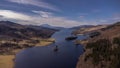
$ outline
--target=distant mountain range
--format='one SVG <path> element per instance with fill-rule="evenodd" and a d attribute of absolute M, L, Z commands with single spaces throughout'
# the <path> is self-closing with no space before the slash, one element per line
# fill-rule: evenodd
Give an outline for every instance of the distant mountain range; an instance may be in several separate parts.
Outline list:
<path fill-rule="evenodd" d="M 64 29 L 64 27 L 60 27 L 52 26 L 48 24 L 43 24 L 39 26 L 44 27 L 54 29 L 60 30 Z"/>
<path fill-rule="evenodd" d="M 52 29 L 44 27 L 40 27 L 40 25 L 38 29 L 38 26 L 33 26 L 23 25 L 8 21 L 0 21 L 0 39 L 15 39 L 13 38 L 18 39 L 28 39 L 36 37 L 46 38 L 50 37 L 53 33 L 57 31 L 56 29 Z"/>
<path fill-rule="evenodd" d="M 43 28 L 47 29 L 46 28 L 50 29 L 57 30 L 67 29 L 68 28 L 62 27 L 60 27 L 52 26 L 48 24 L 43 24 L 39 26 L 31 25 L 28 26 L 34 28 L 40 29 Z M 94 27 L 96 25 L 82 25 L 78 26 L 69 28 L 68 29 L 74 29 L 87 28 Z"/>
<path fill-rule="evenodd" d="M 94 27 L 96 25 L 82 25 L 78 26 L 70 28 L 71 29 L 76 29 L 87 28 Z"/>

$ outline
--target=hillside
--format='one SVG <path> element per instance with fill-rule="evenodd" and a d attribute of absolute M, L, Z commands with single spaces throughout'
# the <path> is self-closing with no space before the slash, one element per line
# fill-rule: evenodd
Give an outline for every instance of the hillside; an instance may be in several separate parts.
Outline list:
<path fill-rule="evenodd" d="M 47 45 L 54 42 L 54 41 L 55 40 L 50 38 L 52 34 L 56 32 L 58 30 L 53 29 L 43 28 L 44 27 L 38 28 L 40 29 L 30 27 L 25 25 L 18 24 L 13 22 L 7 21 L 0 21 L 0 55 L 3 54 L 11 54 L 14 52 L 11 52 L 17 49 L 21 49 L 34 46 L 42 46 Z"/>
<path fill-rule="evenodd" d="M 98 30 L 106 27 L 108 25 L 95 25 L 97 26 L 93 25 L 89 25 L 91 26 L 82 26 L 78 28 L 74 31 L 73 32 L 74 35 L 85 34 L 92 32 L 97 30 L 98 32 Z"/>
<path fill-rule="evenodd" d="M 84 43 L 83 42 L 85 43 L 83 44 L 85 49 L 85 50 L 84 54 L 80 56 L 77 66 L 77 68 L 119 68 L 120 64 L 119 65 L 120 61 L 120 54 L 119 56 L 120 52 L 120 22 L 117 22 L 117 23 L 110 25 L 105 28 L 103 28 L 97 31 L 101 32 L 99 33 L 101 34 L 92 38 L 86 39 L 88 40 L 80 41 L 80 43 Z"/>
<path fill-rule="evenodd" d="M 41 29 L 37 29 L 23 25 L 17 24 L 13 22 L 7 21 L 0 21 L 0 37 L 3 37 L 5 40 L 5 38 L 9 38 L 13 39 L 11 38 L 15 39 L 13 38 L 18 39 L 29 39 L 35 37 L 48 38 L 53 34 L 56 30 L 46 28 L 42 28 L 41 26 Z"/>

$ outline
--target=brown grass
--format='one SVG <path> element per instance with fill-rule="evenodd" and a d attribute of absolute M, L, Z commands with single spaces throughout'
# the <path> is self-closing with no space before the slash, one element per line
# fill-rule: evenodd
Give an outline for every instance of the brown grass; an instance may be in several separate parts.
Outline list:
<path fill-rule="evenodd" d="M 13 55 L 0 55 L 0 68 L 13 68 L 14 64 L 13 60 L 15 56 Z"/>

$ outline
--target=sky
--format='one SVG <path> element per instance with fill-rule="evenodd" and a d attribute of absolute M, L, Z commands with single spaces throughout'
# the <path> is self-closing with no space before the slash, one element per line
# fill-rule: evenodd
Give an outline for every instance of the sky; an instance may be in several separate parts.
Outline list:
<path fill-rule="evenodd" d="M 15 22 L 20 24 L 29 25 L 37 25 L 48 24 L 53 26 L 68 27 L 72 27 L 82 25 L 90 25 L 105 24 L 109 24 L 114 23 L 120 21 L 120 0 L 0 0 L 0 20 L 7 20 Z"/>

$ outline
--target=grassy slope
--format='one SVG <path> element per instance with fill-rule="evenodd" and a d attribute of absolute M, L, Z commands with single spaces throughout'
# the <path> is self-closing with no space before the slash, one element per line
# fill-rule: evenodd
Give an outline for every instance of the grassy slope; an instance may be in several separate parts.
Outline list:
<path fill-rule="evenodd" d="M 112 25 L 107 29 L 101 32 L 101 35 L 93 38 L 91 38 L 85 41 L 91 42 L 94 42 L 100 39 L 108 38 L 111 42 L 113 38 L 116 37 L 120 37 L 120 25 L 115 25 L 117 24 L 113 25 Z M 99 64 L 96 66 L 95 67 L 92 63 L 92 59 L 90 59 L 85 62 L 84 60 L 86 55 L 90 54 L 91 53 L 92 53 L 91 49 L 85 49 L 85 50 L 84 54 L 80 56 L 78 63 L 76 68 L 101 68 Z M 106 61 L 105 63 L 104 61 L 103 63 L 107 65 Z M 86 47 L 86 43 L 85 46 L 83 47 Z M 112 26 L 112 27 L 111 28 L 111 26 Z"/>
<path fill-rule="evenodd" d="M 104 28 L 108 25 L 98 25 L 100 26 L 96 26 L 85 28 L 81 28 L 77 30 L 73 31 L 73 34 L 77 35 L 81 34 L 85 34 L 90 32 L 98 30 L 102 28 Z"/>

